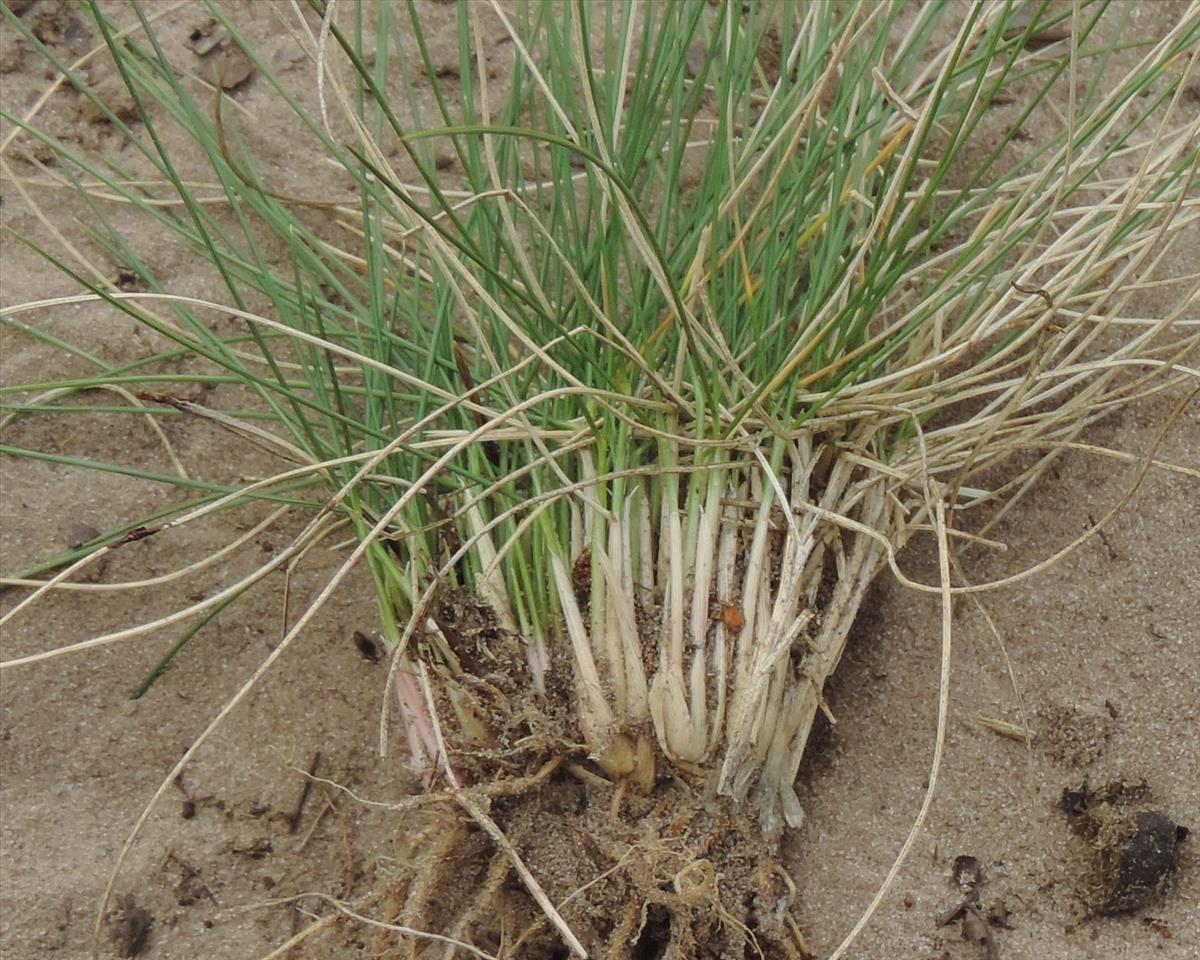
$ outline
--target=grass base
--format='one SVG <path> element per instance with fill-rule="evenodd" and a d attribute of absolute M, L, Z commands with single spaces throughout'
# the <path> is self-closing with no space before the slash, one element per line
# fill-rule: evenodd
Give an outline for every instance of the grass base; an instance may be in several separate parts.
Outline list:
<path fill-rule="evenodd" d="M 433 619 L 452 646 L 459 672 L 422 668 L 433 708 L 429 716 L 444 754 L 426 792 L 406 800 L 396 832 L 394 865 L 359 909 L 372 918 L 371 957 L 387 960 L 428 956 L 564 959 L 573 954 L 562 934 L 522 881 L 517 859 L 536 881 L 561 920 L 591 957 L 621 960 L 660 958 L 807 957 L 802 934 L 791 913 L 796 890 L 777 858 L 779 833 L 764 832 L 755 807 L 718 793 L 718 770 L 690 771 L 667 761 L 650 730 L 625 732 L 653 744 L 655 777 L 611 777 L 589 753 L 580 728 L 569 662 L 551 664 L 545 696 L 530 698 L 522 640 L 498 628 L 487 609 L 463 593 L 443 601 Z M 319 952 L 322 937 L 313 937 L 308 949 Z"/>

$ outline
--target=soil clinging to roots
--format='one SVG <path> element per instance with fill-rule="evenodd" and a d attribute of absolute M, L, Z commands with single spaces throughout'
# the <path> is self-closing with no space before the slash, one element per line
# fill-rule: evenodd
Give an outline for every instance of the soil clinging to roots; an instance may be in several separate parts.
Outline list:
<path fill-rule="evenodd" d="M 572 955 L 562 936 L 528 892 L 515 866 L 514 852 L 522 860 L 565 922 L 592 957 L 608 960 L 656 960 L 660 958 L 807 957 L 803 936 L 790 914 L 795 892 L 753 810 L 717 794 L 715 777 L 692 777 L 657 758 L 653 784 L 610 778 L 586 756 L 567 682 L 549 685 L 543 697 L 531 697 L 519 639 L 499 632 L 484 609 L 461 593 L 443 604 L 436 621 L 449 643 L 458 675 L 443 671 L 434 687 L 449 765 L 462 789 L 451 790 L 440 772 L 399 823 L 395 860 L 372 912 L 379 921 L 471 945 L 474 950 L 378 927 L 370 956 L 397 960 L 427 956 L 480 956 L 550 960 Z M 502 831 L 509 849 L 503 849 L 471 814 L 465 796 Z M 553 663 L 547 677 L 570 677 L 570 663 Z M 628 731 L 630 736 L 652 744 L 651 731 Z"/>
<path fill-rule="evenodd" d="M 709 799 L 681 782 L 659 784 L 649 797 L 620 796 L 621 785 L 586 782 L 565 769 L 534 788 L 492 803 L 489 812 L 591 956 L 617 960 L 778 956 L 805 957 L 802 935 L 789 916 L 793 890 L 752 818 L 740 815 L 725 798 Z M 571 955 L 560 936 L 524 889 L 509 857 L 451 800 L 432 807 L 402 824 L 395 873 L 387 887 L 380 920 L 457 939 L 495 957 L 565 958 Z M 393 931 L 379 931 L 374 941 L 374 957 L 407 958 L 422 956 L 430 945 Z"/>

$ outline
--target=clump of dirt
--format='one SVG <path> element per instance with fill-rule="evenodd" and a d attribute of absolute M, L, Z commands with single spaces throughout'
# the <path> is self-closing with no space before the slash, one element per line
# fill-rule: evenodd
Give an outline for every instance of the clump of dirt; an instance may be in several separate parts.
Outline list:
<path fill-rule="evenodd" d="M 590 756 L 578 727 L 570 686 L 557 680 L 570 674 L 570 664 L 552 663 L 545 695 L 534 695 L 521 640 L 499 628 L 488 610 L 464 592 L 452 592 L 430 614 L 438 630 L 415 644 L 437 680 L 431 686 L 448 760 L 429 772 L 429 792 L 409 798 L 391 869 L 372 900 L 372 913 L 392 928 L 375 930 L 372 957 L 391 960 L 419 955 L 419 930 L 464 943 L 494 956 L 567 958 L 565 938 L 531 896 L 517 863 L 526 866 L 571 931 L 592 956 L 609 960 L 657 960 L 661 958 L 778 957 L 802 960 L 809 954 L 790 914 L 796 892 L 753 814 L 717 794 L 713 781 L 672 769 L 657 755 L 652 779 L 614 776 Z M 654 742 L 650 730 L 628 730 L 631 741 Z"/>
<path fill-rule="evenodd" d="M 1155 904 L 1168 893 L 1174 882 L 1182 848 L 1190 831 L 1153 806 L 1150 790 L 1145 780 L 1114 780 L 1098 790 L 1092 791 L 1085 780 L 1079 788 L 1063 790 L 1060 806 L 1070 819 L 1070 826 L 1079 843 L 1075 853 L 1081 864 L 1079 871 L 1079 896 L 1092 915 L 1114 915 L 1134 912 Z"/>
<path fill-rule="evenodd" d="M 123 958 L 130 958 L 138 956 L 146 949 L 154 919 L 147 911 L 137 905 L 132 895 L 126 894 L 118 898 L 117 909 L 106 917 L 111 940 L 118 955 Z"/>
<path fill-rule="evenodd" d="M 618 960 L 776 956 L 804 959 L 803 940 L 789 918 L 794 892 L 766 844 L 757 838 L 756 823 L 722 800 L 706 798 L 679 781 L 660 783 L 649 797 L 622 796 L 622 786 L 568 765 L 519 795 L 493 800 L 488 812 L 590 955 Z M 512 858 L 452 799 L 423 810 L 403 836 L 383 903 L 383 918 L 391 923 L 448 936 L 499 957 L 566 958 L 565 942 L 523 887 Z M 376 956 L 390 960 L 410 956 L 412 937 L 395 931 L 379 931 L 373 944 Z"/>
<path fill-rule="evenodd" d="M 1045 744 L 1046 752 L 1055 763 L 1078 768 L 1089 766 L 1100 757 L 1111 735 L 1113 726 L 1110 715 L 1083 711 L 1074 706 L 1054 705 L 1043 710 L 1039 717 L 1039 740 Z"/>

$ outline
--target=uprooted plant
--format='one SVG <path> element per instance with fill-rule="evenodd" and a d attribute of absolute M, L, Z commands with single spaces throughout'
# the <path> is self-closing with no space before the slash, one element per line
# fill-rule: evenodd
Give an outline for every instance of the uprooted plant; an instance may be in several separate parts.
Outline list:
<path fill-rule="evenodd" d="M 715 956 L 745 949 L 804 952 L 789 911 L 791 882 L 767 855 L 783 829 L 804 821 L 793 786 L 829 678 L 871 581 L 886 564 L 911 587 L 943 594 L 947 670 L 950 594 L 994 587 L 951 584 L 949 542 L 988 542 L 974 515 L 994 524 L 1093 421 L 1194 374 L 1183 364 L 1197 337 L 1173 315 L 1146 321 L 1122 312 L 1181 227 L 1195 220 L 1199 122 L 1182 98 L 1200 53 L 1200 11 L 1192 8 L 1164 38 L 1122 41 L 1123 11 L 1103 3 L 971 5 L 958 20 L 941 4 L 532 4 L 459 5 L 453 70 L 439 63 L 418 7 L 310 3 L 275 10 L 314 63 L 318 100 L 307 105 L 216 3 L 209 15 L 295 114 L 296 129 L 328 166 L 305 196 L 276 187 L 286 156 L 271 159 L 220 83 L 182 73 L 138 4 L 125 24 L 90 10 L 130 102 L 119 112 L 32 34 L 25 36 L 129 143 L 121 163 L 74 148 L 31 115 L 3 114 L 23 140 L 50 146 L 57 165 L 22 160 L 8 137 L 4 173 L 35 210 L 37 190 L 75 188 L 88 208 L 90 238 L 146 289 L 128 293 L 70 243 L 45 252 L 84 292 L 8 309 L 5 318 L 90 298 L 136 318 L 173 345 L 147 360 L 69 380 L 24 385 L 8 416 L 52 415 L 80 389 L 120 389 L 138 416 L 181 412 L 213 421 L 278 453 L 287 468 L 236 488 L 209 485 L 167 514 L 125 527 L 7 582 L 35 588 L 18 610 L 110 549 L 230 509 L 313 510 L 304 532 L 251 575 L 179 615 L 207 618 L 337 528 L 354 533 L 346 564 L 256 673 L 266 671 L 355 563 L 369 567 L 411 763 L 437 782 L 415 799 L 395 884 L 372 899 L 379 951 L 411 956 L 432 937 L 456 955 L 551 956 Z M 135 209 L 206 261 L 225 291 L 218 303 L 170 292 L 110 217 L 116 204 Z M 172 392 L 166 362 L 193 362 L 195 379 L 242 385 L 244 409 L 222 411 Z M 943 558 L 940 584 L 913 584 L 895 565 L 896 550 L 919 531 L 935 535 Z M 7 668 L 139 634 L 134 628 L 5 663 Z M 1022 129 L 1051 109 L 1062 113 L 1056 133 L 1031 140 Z M 1110 70 L 1123 42 L 1138 52 L 1133 67 Z M 592 846 L 578 848 L 571 821 L 583 817 Z M 238 318 L 236 333 L 217 333 L 216 315 Z"/>

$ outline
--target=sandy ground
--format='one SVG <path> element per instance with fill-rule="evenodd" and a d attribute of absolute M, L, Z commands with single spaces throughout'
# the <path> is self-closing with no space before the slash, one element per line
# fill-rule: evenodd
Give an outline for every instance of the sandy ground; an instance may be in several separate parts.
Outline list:
<path fill-rule="evenodd" d="M 1200 636 L 1195 586 L 1200 579 L 1200 487 L 1186 476 L 1152 469 L 1129 507 L 1098 537 L 1045 572 L 982 599 L 1003 645 L 971 601 L 957 607 L 949 737 L 933 810 L 896 885 L 851 955 L 866 960 L 984 958 L 985 952 L 937 919 L 962 898 L 949 882 L 954 858 L 971 854 L 983 865 L 985 905 L 1004 901 L 1011 926 L 994 933 L 1003 960 L 1195 957 L 1200 951 L 1200 843 L 1186 848 L 1177 892 L 1158 905 L 1122 918 L 1085 919 L 1077 899 L 1065 818 L 1055 807 L 1063 788 L 1120 777 L 1146 777 L 1159 807 L 1184 824 L 1200 828 Z M 413 786 L 400 757 L 375 754 L 383 672 L 357 651 L 351 633 L 375 626 L 369 583 L 353 579 L 163 795 L 115 886 L 153 917 L 143 954 L 153 959 L 258 957 L 283 941 L 304 918 L 282 899 L 311 890 L 351 899 L 369 890 L 393 855 L 391 815 L 319 781 L 300 805 L 305 768 L 375 801 L 401 796 Z M 85 956 L 99 894 L 130 827 L 176 759 L 270 651 L 282 631 L 282 579 L 278 578 L 203 631 L 145 698 L 131 702 L 128 692 L 176 637 L 179 626 L 3 674 L 0 696 L 0 954 L 12 959 Z M 832 949 L 868 903 L 910 828 L 929 775 L 940 656 L 937 600 L 907 592 L 885 576 L 875 588 L 827 697 L 838 721 L 812 752 L 799 784 L 809 823 L 784 845 L 808 940 L 820 954 Z M 128 479 L 4 456 L 0 541 L 6 575 L 63 548 L 82 524 L 105 528 L 176 496 Z M 1025 569 L 1072 540 L 1126 492 L 1137 468 L 1094 455 L 1068 452 L 1046 484 L 992 534 L 1010 545 L 1005 555 L 973 554 L 969 573 L 979 582 Z M 233 580 L 252 560 L 286 543 L 287 526 L 265 531 L 218 569 L 129 595 L 60 594 L 19 615 L 3 633 L 5 659 L 144 621 Z M 160 442 L 134 417 L 63 417 L 19 422 L 4 430 L 4 443 L 171 469 Z M 176 569 L 262 518 L 245 514 L 130 546 L 113 558 L 101 582 L 153 577 Z M 264 457 L 201 423 L 176 418 L 165 430 L 189 473 L 217 481 L 256 472 Z M 87 305 L 26 316 L 116 362 L 149 351 L 149 341 L 106 310 Z M 70 291 L 69 283 L 25 249 L 5 238 L 3 301 L 6 305 Z M 1145 454 L 1179 395 L 1155 398 L 1092 431 L 1092 443 Z M 6 384 L 83 367 L 6 326 L 0 333 Z M 45 82 L 33 54 L 21 54 L 5 26 L 4 102 L 23 109 Z M 1200 466 L 1200 404 L 1192 400 L 1157 453 L 1167 462 Z M 312 555 L 292 580 L 292 615 L 312 596 L 339 557 L 328 549 Z M 1012 676 L 1037 737 L 1030 749 L 981 727 L 978 715 L 1020 720 Z M 936 583 L 936 561 L 928 543 L 915 543 L 903 556 L 910 577 Z M 188 257 L 161 250 L 156 265 L 168 287 L 193 285 Z M 17 231 L 39 230 L 18 197 L 6 187 L 1 213 Z M 1135 304 L 1140 315 L 1160 316 L 1171 300 L 1166 290 Z M 336 956 L 360 956 L 366 937 L 347 927 Z M 1192 242 L 1167 267 L 1183 274 L 1200 243 Z M 72 201 L 60 195 L 45 206 L 65 223 Z M 59 15 L 59 4 L 40 0 L 24 16 Z M 101 135 L 80 115 L 80 139 Z M 1147 14 L 1169 19 L 1171 4 Z M 5 611 L 21 598 L 6 590 Z M 253 82 L 242 99 L 256 106 Z"/>

